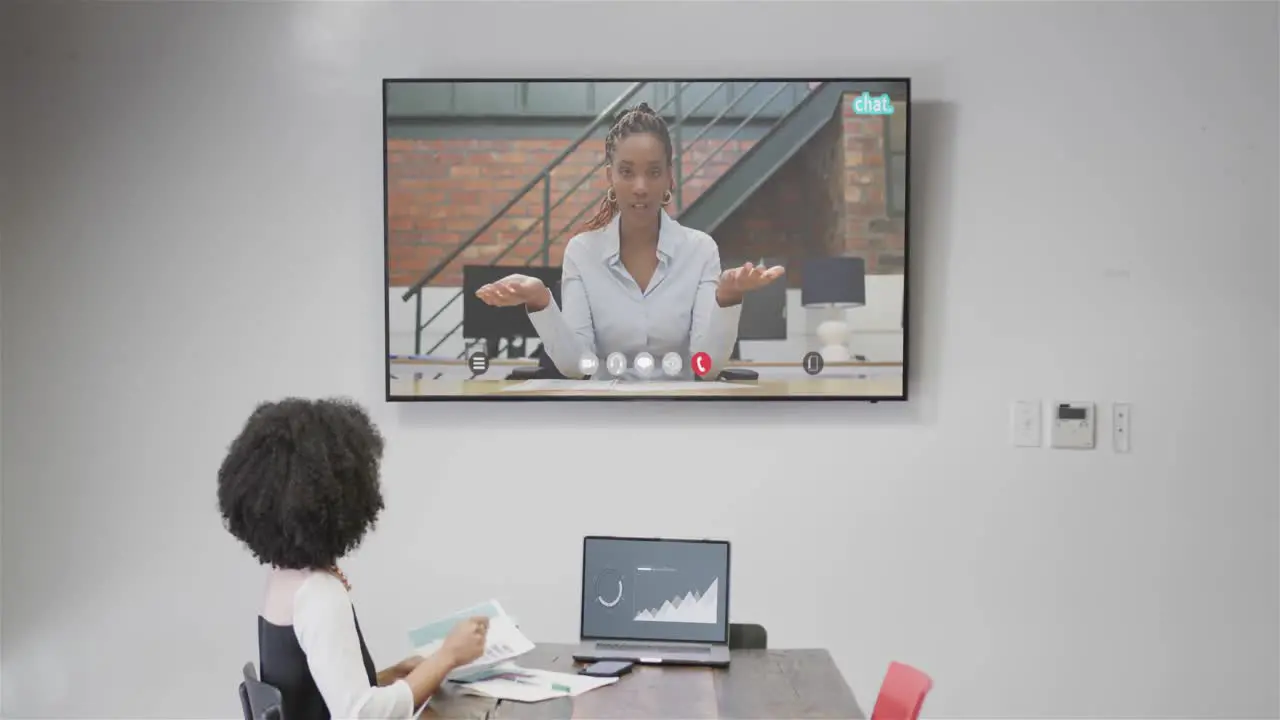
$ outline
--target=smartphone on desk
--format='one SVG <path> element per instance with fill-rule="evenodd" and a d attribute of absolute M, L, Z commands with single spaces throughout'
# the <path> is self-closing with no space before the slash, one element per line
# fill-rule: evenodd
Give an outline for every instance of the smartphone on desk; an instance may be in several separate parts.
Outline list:
<path fill-rule="evenodd" d="M 592 663 L 581 670 L 580 674 L 593 677 L 619 677 L 628 673 L 633 669 L 634 663 L 630 661 L 600 661 Z"/>

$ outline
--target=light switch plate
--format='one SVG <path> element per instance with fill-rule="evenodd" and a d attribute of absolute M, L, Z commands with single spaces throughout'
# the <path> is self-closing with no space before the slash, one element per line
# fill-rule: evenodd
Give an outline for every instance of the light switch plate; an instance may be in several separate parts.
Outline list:
<path fill-rule="evenodd" d="M 1096 418 L 1094 402 L 1056 402 L 1051 409 L 1050 428 L 1050 443 L 1053 448 L 1074 449 L 1094 449 L 1096 440 L 1095 428 Z"/>
<path fill-rule="evenodd" d="M 1042 443 L 1042 406 L 1040 400 L 1024 400 L 1013 403 L 1011 422 L 1012 439 L 1015 447 L 1040 447 Z"/>
<path fill-rule="evenodd" d="M 1131 407 L 1129 403 L 1115 403 L 1113 407 L 1112 430 L 1114 451 L 1118 453 L 1130 453 L 1130 445 Z"/>

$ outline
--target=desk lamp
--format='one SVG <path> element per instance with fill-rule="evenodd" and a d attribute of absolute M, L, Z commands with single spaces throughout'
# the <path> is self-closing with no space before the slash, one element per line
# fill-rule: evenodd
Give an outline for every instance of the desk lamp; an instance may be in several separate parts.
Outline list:
<path fill-rule="evenodd" d="M 801 304 L 807 309 L 825 309 L 829 318 L 818 325 L 817 332 L 821 345 L 819 352 L 826 362 L 842 362 L 850 360 L 851 352 L 849 347 L 850 331 L 846 313 L 846 309 L 866 306 L 866 272 L 864 259 L 859 257 L 823 257 L 806 259 L 802 266 Z"/>

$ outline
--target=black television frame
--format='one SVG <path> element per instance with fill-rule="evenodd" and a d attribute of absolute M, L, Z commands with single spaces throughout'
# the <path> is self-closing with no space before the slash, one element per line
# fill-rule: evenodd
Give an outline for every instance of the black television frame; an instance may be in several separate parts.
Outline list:
<path fill-rule="evenodd" d="M 907 402 L 910 398 L 911 373 L 910 328 L 911 230 L 911 203 L 912 127 L 914 120 L 913 100 L 910 77 L 725 76 L 665 78 L 655 77 L 433 77 L 409 77 L 383 78 L 381 90 L 381 140 L 383 199 L 383 255 L 384 347 L 383 354 L 384 400 L 388 402 L 581 402 L 852 402 L 860 403 Z M 662 395 L 596 393 L 577 395 L 551 395 L 512 393 L 484 393 L 473 395 L 392 395 L 390 299 L 390 197 L 387 143 L 389 138 L 387 115 L 389 86 L 410 83 L 464 83 L 468 82 L 555 83 L 605 82 L 610 83 L 668 82 L 696 83 L 715 82 L 831 82 L 881 84 L 901 84 L 905 90 L 908 113 L 906 122 L 903 219 L 902 374 L 902 393 L 896 396 L 830 395 L 716 395 L 699 393 Z"/>

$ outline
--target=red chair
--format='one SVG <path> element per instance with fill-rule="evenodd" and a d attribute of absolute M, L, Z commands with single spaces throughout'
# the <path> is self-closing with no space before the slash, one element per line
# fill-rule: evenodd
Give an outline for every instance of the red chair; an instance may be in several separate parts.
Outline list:
<path fill-rule="evenodd" d="M 871 720 L 917 720 L 926 697 L 932 687 L 932 680 L 928 675 L 908 665 L 896 662 L 891 662 L 872 713 Z"/>

